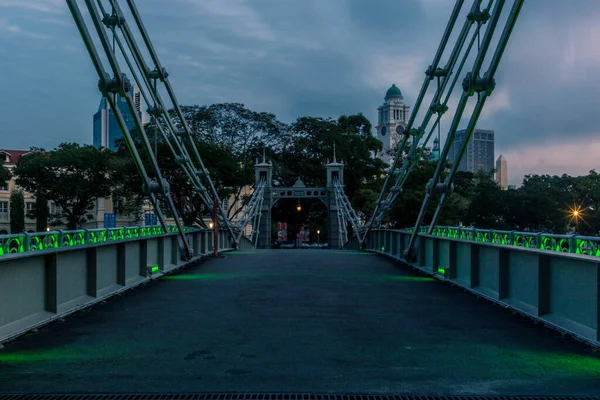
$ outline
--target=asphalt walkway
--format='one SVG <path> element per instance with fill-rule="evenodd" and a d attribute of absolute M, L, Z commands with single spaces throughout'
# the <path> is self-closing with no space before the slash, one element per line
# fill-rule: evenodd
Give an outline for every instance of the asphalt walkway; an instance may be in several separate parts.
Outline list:
<path fill-rule="evenodd" d="M 0 353 L 0 392 L 202 392 L 206 391 L 349 392 L 431 394 L 499 394 L 596 395 L 600 394 L 600 358 L 585 345 L 566 340 L 556 333 L 451 286 L 424 276 L 375 254 L 320 250 L 281 250 L 233 253 L 222 259 L 211 260 L 138 288 L 8 343 Z"/>

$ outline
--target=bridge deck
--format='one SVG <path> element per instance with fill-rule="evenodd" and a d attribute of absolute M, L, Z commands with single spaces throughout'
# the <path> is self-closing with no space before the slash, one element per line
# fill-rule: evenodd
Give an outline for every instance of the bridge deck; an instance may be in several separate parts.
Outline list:
<path fill-rule="evenodd" d="M 424 394 L 560 394 L 597 395 L 600 391 L 600 359 L 586 346 L 564 340 L 556 333 L 478 299 L 465 292 L 417 274 L 380 256 L 350 252 L 281 250 L 231 254 L 226 259 L 212 260 L 142 287 L 11 342 L 0 353 L 0 392 L 260 391 L 343 392 L 390 392 Z"/>

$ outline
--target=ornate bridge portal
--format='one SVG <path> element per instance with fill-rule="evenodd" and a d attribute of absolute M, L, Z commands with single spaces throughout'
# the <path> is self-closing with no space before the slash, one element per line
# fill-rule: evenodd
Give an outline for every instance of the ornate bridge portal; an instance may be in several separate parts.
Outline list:
<path fill-rule="evenodd" d="M 326 187 L 306 187 L 299 177 L 293 187 L 272 187 L 272 178 L 273 165 L 263 157 L 262 162 L 255 164 L 255 187 L 260 187 L 264 184 L 262 205 L 258 225 L 256 248 L 263 249 L 271 249 L 271 211 L 274 205 L 281 199 L 319 199 L 324 203 L 328 211 L 327 223 L 328 231 L 328 243 L 330 248 L 341 248 L 347 239 L 343 237 L 346 228 L 339 209 L 339 200 L 336 200 L 336 196 L 334 184 L 338 182 L 343 182 L 343 176 L 344 164 L 336 161 L 335 153 L 333 162 L 326 164 L 327 182 Z"/>

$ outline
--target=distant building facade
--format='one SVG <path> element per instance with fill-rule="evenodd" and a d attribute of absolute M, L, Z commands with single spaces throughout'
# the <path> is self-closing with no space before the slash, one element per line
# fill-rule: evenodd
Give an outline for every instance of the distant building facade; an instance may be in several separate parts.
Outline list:
<path fill-rule="evenodd" d="M 383 145 L 382 151 L 378 156 L 385 162 L 389 164 L 392 160 L 390 152 L 397 144 L 402 136 L 410 115 L 408 105 L 404 104 L 402 92 L 394 83 L 387 91 L 384 100 L 384 104 L 378 107 L 377 139 L 381 141 Z"/>
<path fill-rule="evenodd" d="M 479 171 L 490 172 L 494 169 L 494 160 L 495 162 L 494 149 L 495 143 L 493 130 L 475 129 L 457 170 L 474 173 Z M 461 148 L 466 137 L 466 130 L 457 131 L 453 142 L 452 142 L 448 156 L 448 160 L 454 164 L 458 158 Z"/>
<path fill-rule="evenodd" d="M 16 179 L 14 176 L 7 182 L 0 182 L 0 234 L 6 234 L 10 233 L 10 192 L 15 189 L 19 189 L 16 184 Z M 11 171 L 16 165 L 20 157 L 30 152 L 26 150 L 6 150 L 2 149 L 0 152 L 0 161 L 3 165 L 5 167 Z M 32 195 L 24 191 L 25 207 L 25 212 L 32 210 L 35 199 L 33 199 Z M 36 225 L 36 221 L 28 218 L 26 214 L 25 221 L 25 230 L 31 232 L 35 231 Z"/>
<path fill-rule="evenodd" d="M 103 147 L 112 150 L 116 150 L 115 141 L 123 137 L 121 130 L 117 122 L 116 117 L 107 100 L 103 97 L 100 102 L 98 110 L 93 117 L 93 145 L 97 148 Z M 135 128 L 135 118 L 131 113 L 127 104 L 126 100 L 117 94 L 116 97 L 116 103 L 123 117 L 128 130 Z M 143 103 L 141 93 L 137 85 L 133 85 L 130 92 L 137 114 L 143 124 L 146 123 L 145 114 L 142 109 Z"/>
<path fill-rule="evenodd" d="M 500 155 L 496 161 L 496 177 L 495 181 L 501 186 L 503 190 L 508 190 L 507 167 L 507 162 L 503 155 Z"/>

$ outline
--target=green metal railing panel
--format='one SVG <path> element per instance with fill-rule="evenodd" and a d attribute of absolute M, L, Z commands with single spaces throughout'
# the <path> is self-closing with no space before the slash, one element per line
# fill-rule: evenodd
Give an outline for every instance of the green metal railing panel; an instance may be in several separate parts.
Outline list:
<path fill-rule="evenodd" d="M 72 247 L 118 241 L 131 240 L 154 236 L 159 236 L 171 233 L 179 233 L 177 226 L 169 226 L 166 233 L 160 224 L 151 226 L 143 226 L 123 227 L 92 229 L 83 229 L 71 231 L 63 231 L 59 230 L 46 232 L 27 233 L 0 235 L 0 256 L 12 254 L 31 252 Z M 196 231 L 198 228 L 184 227 L 184 232 L 189 232 Z"/>
<path fill-rule="evenodd" d="M 600 237 L 593 237 L 574 235 L 561 235 L 546 233 L 523 232 L 496 230 L 488 230 L 472 228 L 458 227 L 438 226 L 432 230 L 432 236 L 436 236 L 469 241 L 536 249 L 558 252 L 578 254 L 600 257 Z M 419 229 L 419 234 L 427 234 L 427 228 L 423 227 Z M 414 228 L 402 229 L 402 232 L 412 233 Z"/>

